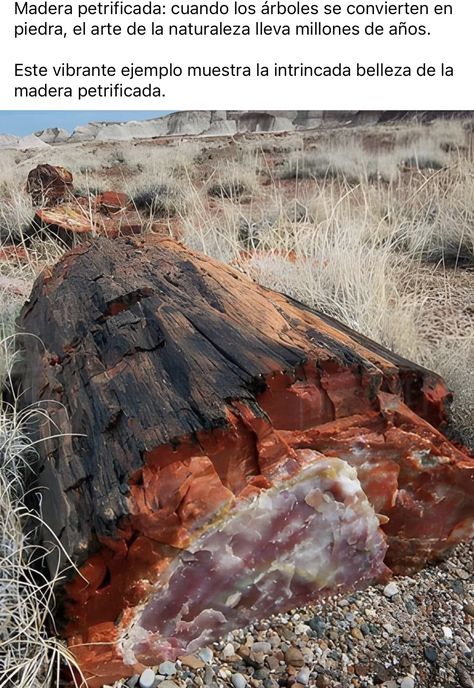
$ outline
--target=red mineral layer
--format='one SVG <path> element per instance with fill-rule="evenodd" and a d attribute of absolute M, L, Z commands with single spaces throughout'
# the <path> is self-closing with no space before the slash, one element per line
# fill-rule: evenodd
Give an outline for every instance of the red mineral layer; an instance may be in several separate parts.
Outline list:
<path fill-rule="evenodd" d="M 383 525 L 390 547 L 384 561 L 397 573 L 417 570 L 428 560 L 440 555 L 471 534 L 474 520 L 474 460 L 450 444 L 442 434 L 408 408 L 396 395 L 380 391 L 373 409 L 355 373 L 333 371 L 332 380 L 309 364 L 303 373 L 272 375 L 258 401 L 267 418 L 258 416 L 242 402 L 232 402 L 227 427 L 182 442 L 176 449 L 164 445 L 146 454 L 146 467 L 133 477 L 130 488 L 130 516 L 115 540 L 102 540 L 104 548 L 80 571 L 89 583 L 77 577 L 68 587 L 69 644 L 84 670 L 91 676 L 89 683 L 93 687 L 162 660 L 186 654 L 237 626 L 264 615 L 303 604 L 335 591 L 369 582 L 385 571 L 380 565 L 386 548 L 380 544 L 364 562 L 365 573 L 358 567 L 356 579 L 347 577 L 355 562 L 351 544 L 355 534 L 349 534 L 345 545 L 352 564 L 342 568 L 346 576 L 321 586 L 322 570 L 340 571 L 337 562 L 318 544 L 329 525 L 320 521 L 307 530 L 296 517 L 298 510 L 288 510 L 296 539 L 279 553 L 273 552 L 255 564 L 255 557 L 269 533 L 283 532 L 276 505 L 283 480 L 310 487 L 302 477 L 306 463 L 323 466 L 330 458 L 355 468 L 363 490 Z M 252 533 L 259 538 L 242 556 L 238 571 L 221 582 L 218 560 L 224 561 L 228 551 L 223 545 L 211 562 L 201 560 L 202 538 L 213 537 L 216 513 L 228 514 L 222 521 L 226 529 L 229 512 L 247 499 L 260 500 L 267 497 L 268 517 L 261 528 L 250 508 L 228 526 L 240 523 L 244 534 L 252 522 Z M 255 592 L 239 599 L 239 604 L 226 611 L 216 600 L 256 585 L 243 579 L 250 569 L 258 570 L 263 582 L 272 568 L 271 557 L 287 556 L 287 561 L 295 560 L 300 540 L 316 558 L 306 586 L 297 586 L 282 598 L 268 593 L 260 607 Z M 190 602 L 185 595 L 186 588 L 196 589 L 195 578 L 209 579 L 209 586 Z M 175 586 L 177 569 L 186 568 L 184 579 Z M 194 620 L 179 610 L 193 608 Z M 104 656 L 104 638 L 111 645 Z M 192 555 L 185 567 L 183 556 Z"/>
<path fill-rule="evenodd" d="M 78 578 L 67 590 L 86 622 L 81 634 L 69 638 L 69 645 L 89 677 L 89 685 L 98 686 L 120 675 L 127 675 L 163 659 L 171 659 L 192 652 L 230 630 L 275 611 L 294 607 L 335 592 L 367 584 L 385 573 L 384 559 L 386 544 L 375 513 L 361 489 L 355 470 L 343 461 L 306 450 L 296 450 L 278 466 L 274 464 L 267 478 L 260 476 L 251 480 L 237 498 L 220 481 L 208 457 L 195 457 L 166 466 L 162 484 L 156 471 L 143 479 L 143 502 L 151 508 L 161 506 L 161 514 L 156 523 L 136 521 L 148 533 L 135 540 L 126 556 L 119 548 L 105 560 L 103 554 L 91 559 L 81 572 L 90 583 L 86 586 Z M 154 539 L 163 526 L 164 538 L 174 544 L 158 547 Z M 165 516 L 179 512 L 182 525 Z M 120 579 L 123 588 L 117 593 L 117 583 Z M 90 625 L 94 614 L 97 623 Z"/>

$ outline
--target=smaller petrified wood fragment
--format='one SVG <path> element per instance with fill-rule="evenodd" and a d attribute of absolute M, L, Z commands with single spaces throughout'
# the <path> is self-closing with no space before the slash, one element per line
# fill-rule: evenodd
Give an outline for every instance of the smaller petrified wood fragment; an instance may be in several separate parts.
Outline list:
<path fill-rule="evenodd" d="M 26 188 L 31 197 L 34 206 L 43 207 L 52 207 L 68 199 L 72 196 L 73 182 L 73 177 L 71 172 L 63 167 L 46 164 L 42 164 L 30 171 L 27 180 Z"/>
<path fill-rule="evenodd" d="M 66 246 L 72 246 L 80 240 L 98 236 L 105 236 L 109 238 L 139 234 L 143 231 L 144 220 L 136 210 L 126 194 L 113 191 L 109 191 L 93 196 L 81 196 L 73 194 L 73 176 L 66 168 L 45 164 L 38 166 L 29 173 L 26 186 L 27 191 L 31 196 L 36 211 L 29 234 L 46 233 L 55 237 Z"/>
<path fill-rule="evenodd" d="M 444 437 L 448 394 L 441 378 L 385 350 L 334 321 L 282 295 L 253 284 L 236 271 L 170 241 L 148 240 L 100 240 L 72 251 L 50 272 L 41 275 L 20 318 L 21 328 L 37 336 L 23 338 L 29 365 L 24 378 L 24 404 L 40 401 L 51 417 L 51 428 L 43 421 L 38 427 L 44 518 L 82 571 L 65 586 L 64 604 L 67 620 L 64 634 L 93 687 L 167 658 L 189 653 L 235 626 L 255 618 L 374 580 L 390 568 L 400 573 L 416 570 L 471 535 L 474 517 L 474 460 Z"/>

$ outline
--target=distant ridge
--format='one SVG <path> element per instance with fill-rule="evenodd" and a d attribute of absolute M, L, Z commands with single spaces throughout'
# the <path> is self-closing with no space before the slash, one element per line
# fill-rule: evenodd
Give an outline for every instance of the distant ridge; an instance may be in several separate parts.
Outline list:
<path fill-rule="evenodd" d="M 172 113 L 162 117 L 143 121 L 115 122 L 95 122 L 76 128 L 68 140 L 72 141 L 103 140 L 120 140 L 187 135 L 204 136 L 232 135 L 242 133 L 252 133 L 285 132 L 339 126 L 358 126 L 406 120 L 427 121 L 444 116 L 449 118 L 469 115 L 472 113 L 448 112 L 367 111 L 336 111 L 298 110 L 264 111 L 260 110 L 248 111 L 223 110 L 203 111 L 190 111 Z"/>
<path fill-rule="evenodd" d="M 289 132 L 332 127 L 372 125 L 401 121 L 427 122 L 441 118 L 452 118 L 473 117 L 474 111 L 378 111 L 342 110 L 338 111 L 312 110 L 242 110 L 191 110 L 172 113 L 158 118 L 140 121 L 94 122 L 76 127 L 72 133 L 62 128 L 52 127 L 38 131 L 26 137 L 18 137 L 7 135 L 0 135 L 0 148 L 20 149 L 37 148 L 69 142 L 74 143 L 93 141 L 125 141 L 160 137 L 183 136 L 209 136 L 232 135 L 243 133 Z"/>

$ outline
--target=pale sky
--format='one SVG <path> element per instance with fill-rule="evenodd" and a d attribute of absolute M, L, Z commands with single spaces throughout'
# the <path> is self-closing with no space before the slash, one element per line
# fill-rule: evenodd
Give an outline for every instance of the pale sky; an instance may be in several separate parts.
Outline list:
<path fill-rule="evenodd" d="M 60 127 L 72 132 L 76 126 L 95 121 L 125 121 L 151 119 L 165 115 L 172 111 L 113 111 L 109 110 L 85 111 L 26 111 L 2 110 L 0 114 L 0 134 L 9 134 L 19 136 L 24 136 L 49 127 Z"/>

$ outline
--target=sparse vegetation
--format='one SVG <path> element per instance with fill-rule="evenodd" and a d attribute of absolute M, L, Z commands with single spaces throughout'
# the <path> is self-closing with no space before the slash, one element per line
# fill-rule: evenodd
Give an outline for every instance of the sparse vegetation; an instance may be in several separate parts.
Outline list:
<path fill-rule="evenodd" d="M 354 184 L 365 181 L 384 181 L 388 182 L 394 179 L 399 171 L 396 157 L 392 154 L 374 154 L 370 156 L 359 146 L 353 145 L 348 148 L 335 148 L 320 152 L 307 152 L 295 153 L 290 156 L 281 170 L 281 179 L 315 179 L 319 180 L 336 179 L 344 180 L 349 183 Z"/>
<path fill-rule="evenodd" d="M 42 561 L 45 556 L 59 546 L 53 534 L 49 548 L 36 546 L 34 532 L 42 523 L 40 514 L 25 503 L 26 495 L 31 500 L 30 488 L 34 475 L 35 445 L 28 437 L 28 427 L 34 415 L 44 415 L 40 408 L 28 409 L 18 414 L 14 405 L 3 403 L 0 412 L 0 640 L 0 685 L 22 688 L 48 688 L 59 683 L 61 666 L 68 664 L 76 667 L 64 644 L 51 632 L 54 627 L 52 612 L 54 605 L 54 591 L 60 575 L 51 577 L 44 571 Z M 0 341 L 2 352 L 2 384 L 8 381 L 15 355 L 11 336 Z"/>
<path fill-rule="evenodd" d="M 229 161 L 225 164 L 220 166 L 210 180 L 207 186 L 207 193 L 212 197 L 227 199 L 231 201 L 244 202 L 249 201 L 258 188 L 258 182 L 255 167 L 256 162 L 255 158 L 249 158 L 246 163 L 242 162 Z"/>
<path fill-rule="evenodd" d="M 164 181 L 155 183 L 142 188 L 138 187 L 131 195 L 133 205 L 138 210 L 145 211 L 152 219 L 163 218 L 169 218 L 179 215 L 184 216 L 187 211 L 187 198 L 181 187 L 177 182 L 172 180 L 168 182 Z"/>

